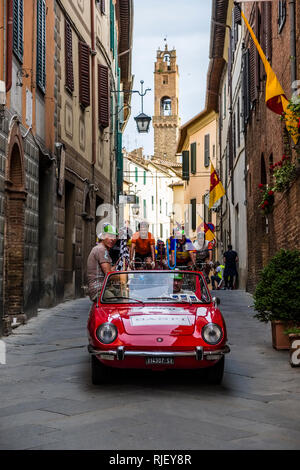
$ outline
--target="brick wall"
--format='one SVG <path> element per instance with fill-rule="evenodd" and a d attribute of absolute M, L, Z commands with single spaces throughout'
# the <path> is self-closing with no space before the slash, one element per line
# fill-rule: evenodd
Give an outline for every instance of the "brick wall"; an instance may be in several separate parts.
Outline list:
<path fill-rule="evenodd" d="M 272 183 L 269 168 L 269 157 L 273 153 L 273 163 L 280 161 L 282 155 L 292 151 L 286 147 L 284 128 L 284 124 L 280 121 L 280 117 L 268 110 L 265 104 L 265 82 L 260 81 L 259 97 L 253 109 L 250 122 L 247 127 L 246 140 L 246 153 L 248 168 L 247 218 L 248 230 L 248 262 L 249 268 L 247 290 L 253 291 L 258 281 L 261 270 L 272 256 L 281 248 L 300 248 L 299 227 L 299 178 L 286 193 L 276 193 L 274 211 L 266 218 L 257 207 L 261 201 L 261 191 L 257 188 L 261 181 L 261 158 L 264 157 L 268 184 Z M 272 12 L 272 66 L 288 98 L 291 96 L 291 90 L 289 16 L 281 33 L 278 32 L 277 19 L 277 6 L 274 1 Z M 250 17 L 251 5 L 245 7 L 247 17 Z M 297 2 L 298 18 L 297 23 L 299 29 L 300 4 Z M 300 49 L 298 40 L 298 54 Z"/>

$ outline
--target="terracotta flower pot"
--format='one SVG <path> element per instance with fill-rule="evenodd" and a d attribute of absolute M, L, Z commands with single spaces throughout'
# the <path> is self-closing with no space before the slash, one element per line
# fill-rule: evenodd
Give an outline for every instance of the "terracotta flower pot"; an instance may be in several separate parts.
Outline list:
<path fill-rule="evenodd" d="M 278 321 L 280 320 L 276 320 L 271 322 L 272 336 L 272 347 L 278 350 L 288 350 L 290 347 L 289 339 L 288 335 L 284 334 L 284 331 L 288 328 L 289 324 L 288 322 Z"/>

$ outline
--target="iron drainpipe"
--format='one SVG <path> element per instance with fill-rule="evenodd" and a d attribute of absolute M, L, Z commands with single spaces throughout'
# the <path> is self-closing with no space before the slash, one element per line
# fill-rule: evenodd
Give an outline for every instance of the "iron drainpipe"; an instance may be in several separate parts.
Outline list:
<path fill-rule="evenodd" d="M 289 0 L 289 4 L 290 26 L 290 44 L 291 66 L 291 85 L 292 93 L 297 90 L 296 79 L 297 81 L 297 68 L 296 45 L 296 24 L 295 15 L 296 17 L 295 10 L 295 0 Z"/>
<path fill-rule="evenodd" d="M 90 0 L 91 18 L 91 74 L 92 96 L 92 117 L 91 115 L 92 121 L 92 161 L 93 183 L 94 181 L 94 166 L 96 162 L 96 130 L 95 101 L 95 60 L 96 56 L 95 43 L 95 4 L 94 0 Z"/>

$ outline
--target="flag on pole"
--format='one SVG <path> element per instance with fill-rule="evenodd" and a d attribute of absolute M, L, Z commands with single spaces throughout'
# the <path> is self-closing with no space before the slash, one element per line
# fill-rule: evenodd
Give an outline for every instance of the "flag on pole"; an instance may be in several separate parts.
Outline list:
<path fill-rule="evenodd" d="M 253 31 L 242 10 L 241 9 L 241 14 L 248 29 L 264 65 L 267 77 L 265 101 L 269 109 L 282 116 L 285 112 L 286 127 L 291 130 L 291 135 L 295 144 L 297 143 L 299 137 L 298 122 L 290 109 L 288 108 L 289 102 L 286 97 L 283 89 L 276 75 L 266 57 Z"/>
<path fill-rule="evenodd" d="M 214 167 L 211 162 L 210 186 L 209 201 L 209 209 L 214 205 L 216 201 L 218 201 L 221 197 L 225 195 L 225 191 L 223 186 L 214 168 Z"/>

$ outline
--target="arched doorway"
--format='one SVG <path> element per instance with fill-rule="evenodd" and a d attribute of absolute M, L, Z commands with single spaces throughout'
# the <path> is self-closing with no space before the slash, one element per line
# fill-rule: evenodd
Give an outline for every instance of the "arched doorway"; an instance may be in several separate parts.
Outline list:
<path fill-rule="evenodd" d="M 4 240 L 4 301 L 5 329 L 9 331 L 12 325 L 25 322 L 24 307 L 24 225 L 26 192 L 25 187 L 24 156 L 22 137 L 17 123 L 15 123 L 11 129 L 8 141 L 5 188 L 5 217 Z"/>

